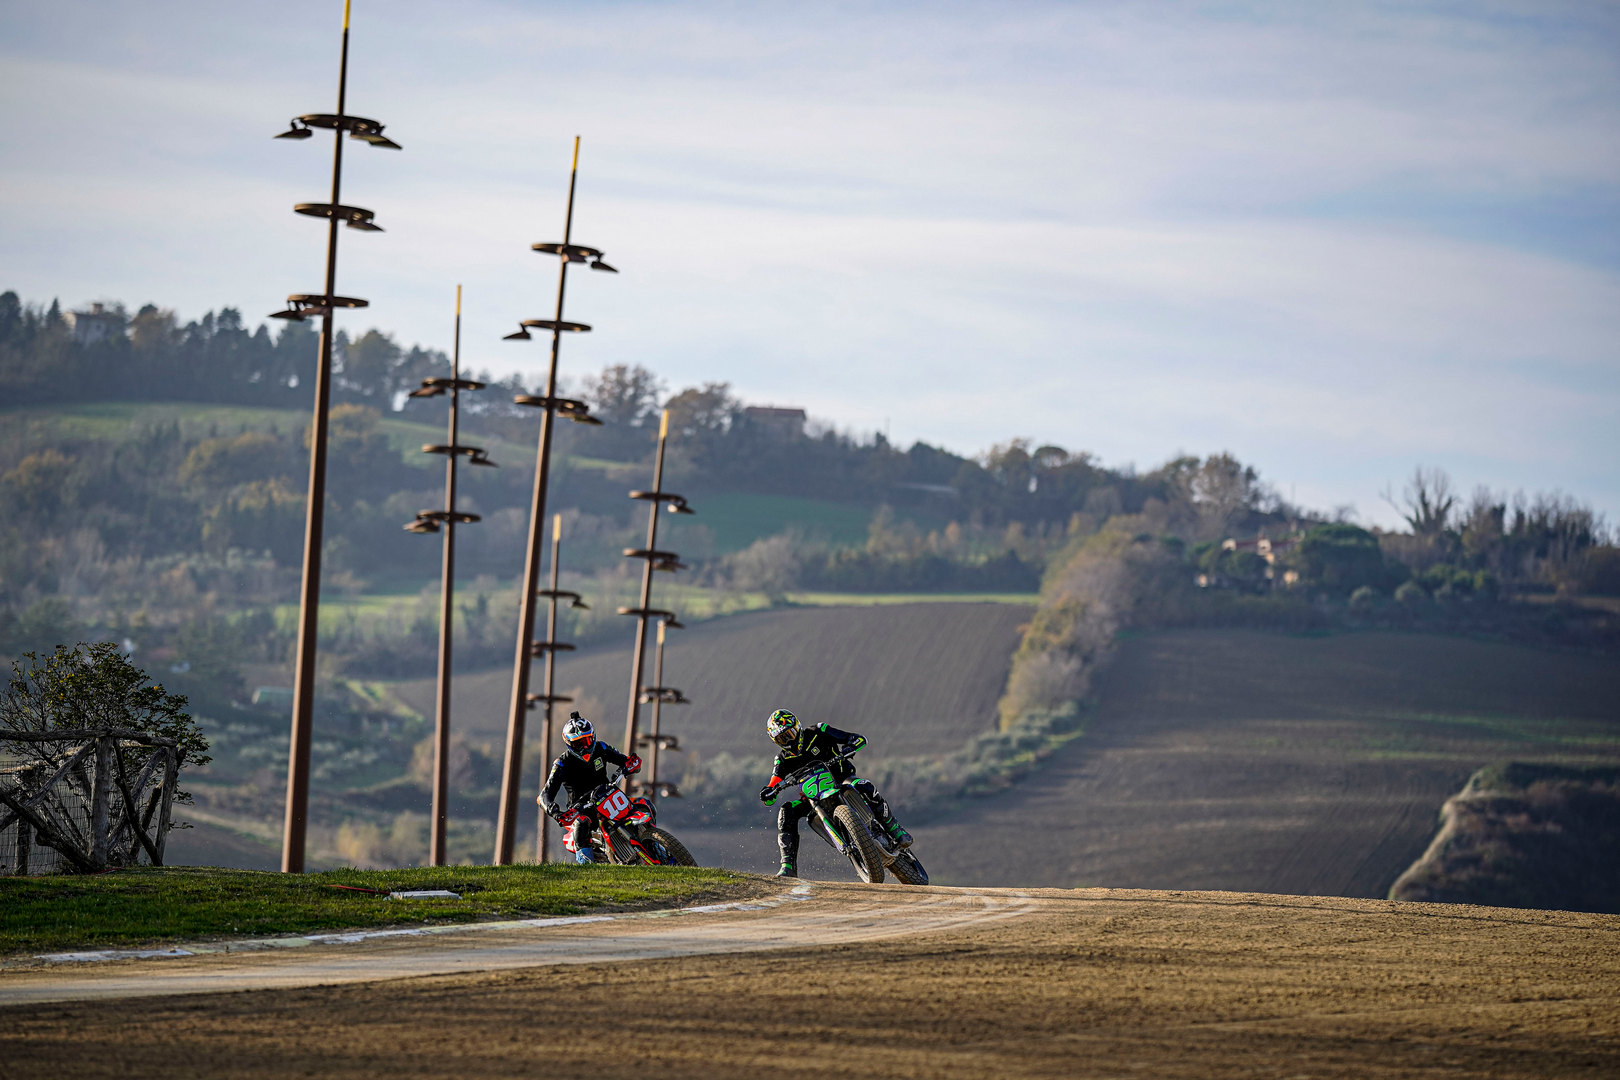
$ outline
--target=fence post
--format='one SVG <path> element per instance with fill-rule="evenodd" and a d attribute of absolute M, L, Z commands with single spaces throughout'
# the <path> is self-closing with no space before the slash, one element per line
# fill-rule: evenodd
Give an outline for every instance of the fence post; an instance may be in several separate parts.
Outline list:
<path fill-rule="evenodd" d="M 164 857 L 167 835 L 169 831 L 172 803 L 174 798 L 178 771 L 177 751 L 176 747 L 163 747 L 165 756 L 163 780 L 160 792 L 157 834 L 154 839 L 157 856 L 154 865 L 160 866 L 164 864 Z"/>
<path fill-rule="evenodd" d="M 31 855 L 32 827 L 28 821 L 19 818 L 17 822 L 17 841 L 16 872 L 17 876 L 28 876 Z"/>
<path fill-rule="evenodd" d="M 97 869 L 105 868 L 108 863 L 110 802 L 111 798 L 113 741 L 111 736 L 98 736 L 96 743 L 90 826 L 91 830 L 91 843 L 90 860 Z"/>

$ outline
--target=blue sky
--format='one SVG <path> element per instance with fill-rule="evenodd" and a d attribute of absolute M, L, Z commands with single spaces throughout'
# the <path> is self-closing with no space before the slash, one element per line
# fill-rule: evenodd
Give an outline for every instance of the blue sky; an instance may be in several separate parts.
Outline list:
<path fill-rule="evenodd" d="M 974 452 L 1018 434 L 1147 468 L 1178 452 L 1233 451 L 1299 502 L 1391 522 L 1378 494 L 1420 463 L 1448 468 L 1462 488 L 1565 489 L 1620 521 L 1620 6 L 1609 4 L 828 4 L 355 2 L 349 109 L 384 121 L 403 154 L 350 145 L 344 200 L 373 209 L 387 233 L 343 235 L 339 291 L 373 301 L 345 325 L 390 329 L 405 343 L 448 346 L 455 283 L 466 284 L 465 357 L 496 372 L 539 369 L 543 347 L 499 341 L 518 318 L 549 315 L 554 266 L 527 245 L 559 237 L 571 136 L 584 136 L 575 239 L 604 248 L 622 275 L 576 275 L 568 312 L 597 330 L 567 345 L 564 369 L 577 375 L 617 361 L 647 364 L 675 386 L 726 379 L 749 401 L 801 405 L 842 426 Z M 189 317 L 230 304 L 255 322 L 291 292 L 318 291 L 324 230 L 289 204 L 325 199 L 329 143 L 271 141 L 292 114 L 332 108 L 341 3 L 156 3 L 1 4 L 0 283 L 31 300 L 159 302 Z"/>

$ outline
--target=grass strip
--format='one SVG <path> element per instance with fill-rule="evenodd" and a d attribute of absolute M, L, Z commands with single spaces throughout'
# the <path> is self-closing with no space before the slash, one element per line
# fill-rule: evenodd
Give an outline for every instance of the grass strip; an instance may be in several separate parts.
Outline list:
<path fill-rule="evenodd" d="M 131 868 L 105 874 L 0 878 L 0 954 L 141 945 L 181 939 L 312 932 L 329 929 L 468 922 L 492 918 L 574 915 L 602 910 L 629 910 L 684 905 L 757 892 L 758 884 L 743 875 L 707 868 L 548 865 L 427 867 L 376 871 L 345 869 L 300 875 L 200 867 Z M 391 900 L 388 890 L 444 889 L 461 894 L 461 900 Z"/>

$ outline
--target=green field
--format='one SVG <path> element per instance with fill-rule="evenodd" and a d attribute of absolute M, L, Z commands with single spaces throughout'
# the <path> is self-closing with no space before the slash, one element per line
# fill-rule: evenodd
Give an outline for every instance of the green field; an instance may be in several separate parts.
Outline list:
<path fill-rule="evenodd" d="M 350 595 L 329 593 L 321 597 L 320 625 L 323 632 L 331 633 L 349 621 L 396 620 L 408 617 L 418 603 L 421 589 L 432 588 L 437 597 L 437 580 L 395 581 L 384 590 Z M 852 593 L 792 592 L 783 598 L 787 607 L 860 607 L 947 603 L 992 604 L 1032 606 L 1038 602 L 1038 594 L 1008 593 Z M 689 622 L 767 609 L 773 605 L 766 593 L 740 592 L 660 581 L 657 595 L 659 603 L 677 611 L 683 620 Z M 515 596 L 520 589 L 515 581 L 502 581 L 492 587 L 463 585 L 455 590 L 458 627 L 462 620 L 461 608 L 472 604 L 481 593 L 493 599 L 502 595 Z M 608 607 L 633 600 L 640 583 L 627 579 L 621 597 L 587 596 L 593 606 Z M 274 608 L 279 624 L 289 628 L 295 625 L 299 606 L 288 602 Z M 593 587 L 594 579 L 564 581 L 564 587 Z"/>
<path fill-rule="evenodd" d="M 700 526 L 710 531 L 717 553 L 723 554 L 743 549 L 759 539 L 792 530 L 810 539 L 821 540 L 837 546 L 851 546 L 865 543 L 873 510 L 869 507 L 794 496 L 744 493 L 721 493 L 692 498 L 696 516 L 684 519 L 672 519 L 667 526 L 670 539 L 678 548 L 683 529 Z"/>
<path fill-rule="evenodd" d="M 461 866 L 382 871 L 339 870 L 303 875 L 181 867 L 128 869 L 104 875 L 0 878 L 0 956 L 42 950 L 119 946 L 208 937 L 300 933 L 320 930 L 431 922 L 452 923 L 494 918 L 575 915 L 594 910 L 675 906 L 750 891 L 750 882 L 726 871 L 689 868 L 550 865 L 540 866 Z M 385 895 L 391 890 L 446 890 L 462 894 L 460 899 L 394 900 Z"/>

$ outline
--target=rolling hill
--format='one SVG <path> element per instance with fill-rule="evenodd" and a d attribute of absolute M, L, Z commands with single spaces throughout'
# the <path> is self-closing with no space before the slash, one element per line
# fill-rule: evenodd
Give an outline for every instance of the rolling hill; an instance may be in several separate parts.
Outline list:
<path fill-rule="evenodd" d="M 1101 677 L 1086 732 L 1009 790 L 964 802 L 940 820 L 913 823 L 919 851 L 940 883 L 1229 890 L 1380 898 L 1429 843 L 1442 805 L 1478 767 L 1504 759 L 1571 764 L 1620 763 L 1620 667 L 1610 658 L 1444 636 L 1386 632 L 1316 636 L 1233 630 L 1177 630 L 1129 636 Z M 950 752 L 989 726 L 1027 606 L 942 603 L 855 608 L 781 609 L 718 618 L 671 635 L 664 682 L 682 687 L 696 704 L 665 710 L 665 730 L 679 735 L 687 754 L 767 757 L 760 721 L 774 707 L 861 730 L 872 739 L 871 759 Z M 724 827 L 701 827 L 697 800 L 667 800 L 664 817 L 705 862 L 755 870 L 774 869 L 774 812 L 749 806 Z M 609 741 L 620 741 L 629 669 L 627 645 L 586 648 L 560 661 L 558 686 L 575 693 Z M 496 754 L 504 731 L 511 675 L 505 668 L 457 676 L 454 713 L 456 733 Z M 394 698 L 430 716 L 432 680 L 388 684 Z M 805 844 L 805 872 L 833 878 L 849 874 L 814 842 Z M 457 817 L 493 819 L 492 790 L 459 798 Z M 541 762 L 530 753 L 524 792 L 535 790 Z M 663 775 L 680 778 L 684 755 L 671 755 Z"/>
<path fill-rule="evenodd" d="M 1506 758 L 1577 764 L 1620 761 L 1620 668 L 1611 657 L 1578 655 L 1436 635 L 1376 633 L 1307 637 L 1244 631 L 1195 630 L 1154 633 L 1126 640 L 1100 682 L 1097 709 L 1088 731 L 1013 790 L 967 804 L 946 820 L 915 831 L 938 879 L 952 882 L 1248 891 L 1382 898 L 1402 871 L 1422 854 L 1437 826 L 1440 808 L 1476 768 Z"/>
<path fill-rule="evenodd" d="M 990 603 L 921 603 L 878 606 L 781 609 L 728 616 L 669 633 L 664 682 L 683 688 L 694 705 L 665 709 L 665 727 L 696 753 L 711 754 L 724 750 L 747 756 L 767 755 L 771 748 L 763 733 L 764 720 L 774 708 L 792 708 L 807 722 L 823 721 L 868 732 L 878 753 L 890 747 L 906 755 L 926 752 L 928 747 L 952 749 L 991 725 L 1020 629 L 1032 609 L 1021 605 Z M 557 684 L 565 692 L 578 687 L 581 704 L 609 742 L 621 743 L 628 697 L 633 623 L 626 619 L 624 645 L 588 647 L 557 661 Z M 504 737 L 511 690 L 509 669 L 458 676 L 453 686 L 456 729 L 470 738 Z M 394 684 L 395 695 L 425 715 L 433 714 L 434 681 L 424 679 Z M 670 764 L 678 775 L 682 755 L 676 754 Z"/>

